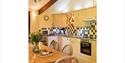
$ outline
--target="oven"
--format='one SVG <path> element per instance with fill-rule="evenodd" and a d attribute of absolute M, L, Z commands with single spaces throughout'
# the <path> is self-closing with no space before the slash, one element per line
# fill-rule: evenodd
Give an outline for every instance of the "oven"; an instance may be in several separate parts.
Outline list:
<path fill-rule="evenodd" d="M 89 42 L 89 38 L 88 40 L 81 40 L 80 47 L 80 51 L 83 55 L 84 54 L 91 56 L 91 43 Z"/>

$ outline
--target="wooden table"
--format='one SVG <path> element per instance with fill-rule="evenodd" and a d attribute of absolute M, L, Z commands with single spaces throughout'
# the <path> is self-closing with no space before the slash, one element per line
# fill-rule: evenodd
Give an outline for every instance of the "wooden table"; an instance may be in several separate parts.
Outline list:
<path fill-rule="evenodd" d="M 30 43 L 29 48 L 29 63 L 46 63 L 53 62 L 64 56 L 65 55 L 61 52 L 59 52 L 55 50 L 44 45 L 40 45 L 40 47 L 43 49 L 41 50 L 46 50 L 50 52 L 54 52 L 50 55 L 46 56 L 42 56 L 33 52 L 32 51 L 32 47 Z"/>

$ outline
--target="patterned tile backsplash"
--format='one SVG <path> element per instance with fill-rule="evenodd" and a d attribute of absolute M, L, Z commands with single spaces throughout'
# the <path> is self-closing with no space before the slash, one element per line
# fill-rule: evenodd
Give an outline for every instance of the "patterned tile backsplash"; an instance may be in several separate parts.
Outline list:
<path fill-rule="evenodd" d="M 45 32 L 49 35 L 63 35 L 67 36 L 80 37 L 88 38 L 92 39 L 96 39 L 97 34 L 96 25 L 96 21 L 90 21 L 89 23 L 90 25 L 89 26 L 81 27 L 77 27 L 77 28 L 71 25 L 67 27 L 61 27 L 63 28 L 59 27 L 46 28 L 42 28 L 41 31 L 41 32 Z M 88 22 L 87 21 L 87 23 L 88 23 Z"/>

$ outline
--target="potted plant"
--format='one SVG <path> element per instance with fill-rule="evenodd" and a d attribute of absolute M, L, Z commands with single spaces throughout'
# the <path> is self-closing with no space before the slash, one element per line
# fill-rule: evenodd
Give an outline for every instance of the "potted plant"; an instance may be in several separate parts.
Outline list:
<path fill-rule="evenodd" d="M 34 32 L 36 33 L 32 33 L 30 37 L 31 41 L 34 46 L 33 48 L 33 52 L 38 53 L 40 51 L 39 48 L 38 44 L 39 46 L 39 42 L 42 36 L 39 32 Z"/>

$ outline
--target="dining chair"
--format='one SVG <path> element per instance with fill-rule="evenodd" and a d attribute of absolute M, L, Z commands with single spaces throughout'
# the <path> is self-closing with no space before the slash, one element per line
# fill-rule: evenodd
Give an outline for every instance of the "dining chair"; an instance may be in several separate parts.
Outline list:
<path fill-rule="evenodd" d="M 39 49 L 41 49 L 41 46 L 44 44 L 41 42 L 39 42 L 38 47 L 39 45 Z"/>
<path fill-rule="evenodd" d="M 58 51 L 59 50 L 58 45 L 58 43 L 53 40 L 52 40 L 49 46 L 49 47 L 54 49 Z"/>
<path fill-rule="evenodd" d="M 68 56 L 72 56 L 73 54 L 73 49 L 71 45 L 68 44 L 64 46 L 62 50 L 62 51 L 64 54 L 64 55 Z"/>
<path fill-rule="evenodd" d="M 65 56 L 61 58 L 56 61 L 55 63 L 79 63 L 78 59 L 76 57 L 72 56 Z"/>

